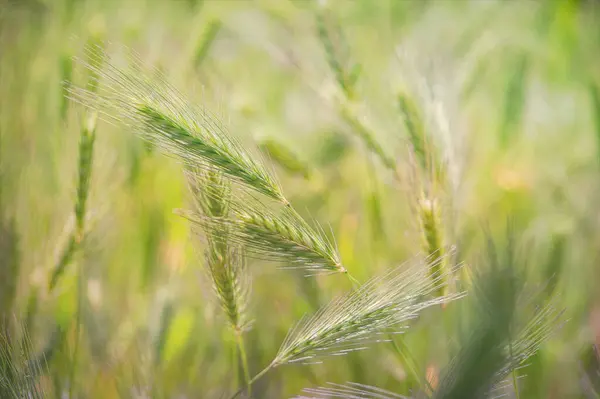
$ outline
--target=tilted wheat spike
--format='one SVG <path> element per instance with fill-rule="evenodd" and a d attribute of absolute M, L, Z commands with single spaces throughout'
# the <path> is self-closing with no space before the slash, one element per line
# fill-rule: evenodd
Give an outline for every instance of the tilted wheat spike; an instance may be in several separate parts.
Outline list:
<path fill-rule="evenodd" d="M 351 352 L 365 349 L 371 344 L 388 340 L 389 329 L 399 332 L 406 328 L 406 323 L 418 316 L 420 312 L 431 306 L 451 301 L 464 296 L 459 293 L 441 297 L 431 298 L 431 294 L 436 293 L 439 284 L 443 284 L 442 279 L 431 281 L 422 259 L 415 258 L 405 267 L 399 267 L 372 279 L 356 290 L 329 303 L 311 317 L 303 318 L 288 334 L 272 362 L 250 381 L 255 382 L 273 368 L 286 364 L 301 362 L 315 362 L 326 356 L 343 355 Z"/>
<path fill-rule="evenodd" d="M 253 256 L 262 259 L 278 261 L 284 263 L 285 267 L 302 269 L 312 274 L 321 273 L 347 273 L 342 264 L 336 249 L 322 230 L 314 229 L 291 208 L 285 208 L 278 213 L 255 201 L 244 202 L 237 200 L 232 203 L 230 217 L 208 218 L 194 212 L 184 211 L 179 212 L 192 222 L 208 228 L 219 229 L 227 229 L 228 233 L 227 239 L 231 242 L 243 245 L 246 251 Z"/>
<path fill-rule="evenodd" d="M 518 398 L 517 380 L 524 378 L 515 375 L 508 377 L 513 371 L 524 366 L 529 358 L 534 355 L 562 322 L 562 311 L 554 301 L 534 308 L 535 315 L 521 314 L 519 319 L 515 313 L 520 313 L 523 307 L 519 298 L 522 288 L 516 280 L 517 275 L 505 265 L 500 265 L 482 274 L 474 281 L 472 299 L 475 309 L 467 309 L 473 318 L 471 324 L 465 329 L 466 333 L 457 352 L 443 371 L 440 384 L 432 393 L 433 398 L 447 399 L 462 398 L 498 397 L 498 392 L 513 389 Z M 397 393 L 393 393 L 379 388 L 353 383 L 347 383 L 318 388 L 311 388 L 303 390 L 314 398 L 377 398 L 381 399 L 404 398 Z M 511 331 L 515 332 L 512 338 Z"/>
<path fill-rule="evenodd" d="M 130 129 L 144 139 L 156 145 L 169 155 L 173 155 L 190 167 L 217 170 L 236 182 L 287 205 L 287 201 L 284 197 L 278 184 L 261 163 L 257 161 L 231 136 L 217 119 L 207 111 L 191 104 L 158 73 L 145 72 L 141 62 L 131 61 L 132 66 L 119 68 L 109 56 L 104 54 L 104 62 L 102 67 L 98 67 L 89 62 L 78 60 L 81 65 L 98 76 L 99 86 L 97 93 L 83 88 L 70 87 L 69 92 L 72 98 L 88 107 L 99 110 L 105 118 Z M 94 48 L 88 48 L 88 52 L 102 51 Z"/>
<path fill-rule="evenodd" d="M 401 267 L 374 278 L 355 291 L 334 301 L 320 310 L 317 314 L 300 322 L 289 334 L 274 360 L 274 364 L 282 364 L 310 360 L 329 354 L 342 354 L 361 349 L 371 340 L 375 341 L 386 340 L 388 337 L 377 337 L 377 333 L 391 327 L 395 327 L 417 317 L 422 310 L 436 304 L 448 302 L 462 296 L 461 294 L 432 298 L 428 296 L 436 292 L 445 280 L 443 275 L 434 280 L 429 278 L 426 266 L 433 267 L 419 258 L 414 258 L 407 267 Z"/>
<path fill-rule="evenodd" d="M 28 332 L 20 322 L 16 322 L 21 327 L 22 339 L 16 339 L 16 332 L 0 331 L 0 394 L 3 399 L 19 399 L 24 398 L 39 399 L 48 398 L 50 393 L 45 391 L 43 383 L 41 380 L 44 374 L 48 372 L 47 365 L 44 357 L 38 357 L 33 352 L 33 346 Z"/>

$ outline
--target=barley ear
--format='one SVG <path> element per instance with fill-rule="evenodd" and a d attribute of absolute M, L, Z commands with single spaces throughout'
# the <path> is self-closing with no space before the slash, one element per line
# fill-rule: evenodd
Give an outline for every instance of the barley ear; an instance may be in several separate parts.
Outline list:
<path fill-rule="evenodd" d="M 300 175 L 306 179 L 310 177 L 312 173 L 312 169 L 309 163 L 305 161 L 294 151 L 281 141 L 271 137 L 259 139 L 259 148 L 269 155 L 270 158 L 285 170 L 291 174 Z"/>
<path fill-rule="evenodd" d="M 390 329 L 399 332 L 407 328 L 407 322 L 417 317 L 420 312 L 431 306 L 460 298 L 463 294 L 459 294 L 430 298 L 432 294 L 439 292 L 439 286 L 444 284 L 445 279 L 441 276 L 435 281 L 429 278 L 426 262 L 417 258 L 409 262 L 408 266 L 397 268 L 374 278 L 356 290 L 347 295 L 337 299 L 319 310 L 314 316 L 301 320 L 295 328 L 290 331 L 273 362 L 274 366 L 297 362 L 308 362 L 329 355 L 343 355 L 350 352 L 367 348 L 369 343 L 381 342 L 382 338 L 377 334 Z"/>
<path fill-rule="evenodd" d="M 101 50 L 88 47 L 87 52 L 94 54 L 100 53 L 105 61 L 101 68 L 87 61 L 79 61 L 87 70 L 98 77 L 100 84 L 97 93 L 88 89 L 73 87 L 69 89 L 71 97 L 85 106 L 99 111 L 104 117 L 131 130 L 142 138 L 155 145 L 169 155 L 176 157 L 188 167 L 199 169 L 216 169 L 235 181 L 266 196 L 288 205 L 277 182 L 266 170 L 264 166 L 255 160 L 226 130 L 219 120 L 207 111 L 191 104 L 158 73 L 149 74 L 142 63 L 135 59 L 131 61 L 132 66 L 121 68 L 114 65 L 114 61 Z"/>
<path fill-rule="evenodd" d="M 311 274 L 326 273 L 347 273 L 336 249 L 329 239 L 322 231 L 313 228 L 290 207 L 286 207 L 279 213 L 272 210 L 260 202 L 250 201 L 244 203 L 235 200 L 231 205 L 232 213 L 231 217 L 213 218 L 208 218 L 198 213 L 183 211 L 179 213 L 194 223 L 207 228 L 228 230 L 228 242 L 242 246 L 249 255 L 265 260 L 271 260 L 282 262 L 285 268 L 295 268 L 305 270 Z"/>
<path fill-rule="evenodd" d="M 200 68 L 206 59 L 213 44 L 222 26 L 222 22 L 217 19 L 212 19 L 208 24 L 207 28 L 202 34 L 198 42 L 194 57 L 194 66 L 198 69 Z"/>
<path fill-rule="evenodd" d="M 360 71 L 358 64 L 351 64 L 349 58 L 347 44 L 339 27 L 334 25 L 326 10 L 323 8 L 316 10 L 316 14 L 317 36 L 323 48 L 326 57 L 327 63 L 334 75 L 338 85 L 346 97 L 352 99 L 354 96 L 354 86 Z"/>

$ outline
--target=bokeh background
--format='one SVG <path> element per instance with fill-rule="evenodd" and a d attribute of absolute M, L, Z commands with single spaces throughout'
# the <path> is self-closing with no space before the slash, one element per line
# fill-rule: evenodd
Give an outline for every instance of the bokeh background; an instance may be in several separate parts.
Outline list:
<path fill-rule="evenodd" d="M 50 291 L 47 284 L 75 225 L 73 209 L 77 179 L 77 155 L 84 109 L 65 97 L 67 85 L 85 85 L 87 76 L 73 57 L 85 57 L 84 46 L 100 45 L 109 53 L 135 51 L 146 66 L 158 69 L 191 101 L 218 115 L 231 134 L 253 147 L 275 173 L 292 205 L 303 215 L 332 231 L 346 268 L 361 282 L 408 259 L 422 250 L 422 233 L 414 211 L 422 176 L 414 173 L 415 163 L 409 135 L 398 108 L 398 92 L 409 93 L 421 111 L 430 147 L 439 152 L 447 166 L 447 178 L 435 193 L 443 208 L 443 238 L 469 267 L 476 268 L 486 236 L 504 237 L 508 220 L 527 259 L 527 275 L 533 285 L 557 293 L 567 320 L 520 372 L 523 398 L 596 398 L 600 381 L 594 345 L 600 342 L 599 252 L 600 246 L 600 7 L 594 1 L 472 1 L 344 0 L 317 2 L 298 0 L 170 0 L 4 0 L 0 2 L 0 304 L 6 347 L 27 335 L 36 359 L 45 359 L 38 379 L 47 397 L 109 398 L 124 397 L 181 398 L 227 398 L 239 385 L 235 345 L 203 269 L 202 241 L 190 233 L 189 224 L 172 210 L 189 206 L 190 198 L 180 165 L 122 128 L 98 121 L 84 247 L 75 254 L 59 284 Z M 346 279 L 333 276 L 305 277 L 302 271 L 279 270 L 275 263 L 250 261 L 253 284 L 250 313 L 255 323 L 246 336 L 250 368 L 255 374 L 271 361 L 291 325 L 352 286 Z M 321 364 L 279 367 L 255 385 L 255 398 L 281 398 L 301 394 L 302 388 L 352 380 L 408 395 L 419 385 L 391 345 L 383 343 L 364 351 L 328 359 Z M 328 17 L 320 22 L 333 32 L 336 55 L 345 68 L 359 70 L 354 95 L 356 114 L 398 166 L 400 178 L 394 178 L 339 115 L 337 84 L 319 35 L 318 11 Z M 403 337 L 421 371 L 432 377 L 447 361 L 447 346 L 453 339 L 453 312 L 431 312 Z"/>

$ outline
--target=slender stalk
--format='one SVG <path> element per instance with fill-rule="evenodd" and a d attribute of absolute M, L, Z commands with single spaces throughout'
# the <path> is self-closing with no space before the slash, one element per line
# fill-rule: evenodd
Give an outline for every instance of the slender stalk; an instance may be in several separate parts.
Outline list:
<path fill-rule="evenodd" d="M 355 290 L 359 288 L 360 286 L 360 282 L 349 273 L 348 272 L 346 273 L 353 286 L 353 287 Z"/>
<path fill-rule="evenodd" d="M 316 13 L 317 34 L 326 56 L 327 63 L 334 76 L 341 95 L 341 102 L 338 106 L 338 111 L 344 121 L 352 128 L 352 132 L 360 139 L 367 148 L 377 156 L 385 167 L 394 172 L 396 168 L 395 158 L 389 156 L 377 140 L 374 132 L 359 119 L 357 110 L 355 108 L 356 102 L 356 83 L 361 71 L 360 64 L 353 62 L 349 57 L 347 45 L 343 33 L 329 19 L 326 10 L 322 9 Z"/>
<path fill-rule="evenodd" d="M 272 369 L 277 365 L 273 362 L 270 364 L 248 381 L 248 389 L 257 381 L 265 375 Z M 241 389 L 232 395 L 231 399 L 233 399 L 239 396 L 243 391 L 243 389 Z"/>
<path fill-rule="evenodd" d="M 244 376 L 247 391 L 249 396 L 251 394 L 251 387 L 249 370 L 246 352 L 243 339 L 241 332 L 236 332 L 236 340 L 238 348 L 240 355 L 241 364 Z"/>
<path fill-rule="evenodd" d="M 72 358 L 71 363 L 71 368 L 69 374 L 69 398 L 73 398 L 74 389 L 75 383 L 74 384 L 77 367 L 77 362 L 79 349 L 79 345 L 81 329 L 81 313 L 82 303 L 83 278 L 83 274 L 80 267 L 77 271 L 77 310 L 76 312 L 74 346 Z"/>
<path fill-rule="evenodd" d="M 389 339 L 395 351 L 401 359 L 404 365 L 408 367 L 414 378 L 422 383 L 426 386 L 430 393 L 432 393 L 433 389 L 430 383 L 426 378 L 422 378 L 421 374 L 417 370 L 416 363 L 415 359 L 411 356 L 410 352 L 406 346 L 405 346 L 401 335 L 400 338 L 400 346 L 393 335 L 389 334 Z"/>

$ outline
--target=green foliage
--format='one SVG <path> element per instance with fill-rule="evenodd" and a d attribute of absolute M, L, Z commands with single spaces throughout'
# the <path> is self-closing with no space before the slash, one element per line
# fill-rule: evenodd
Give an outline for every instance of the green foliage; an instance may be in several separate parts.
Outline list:
<path fill-rule="evenodd" d="M 277 398 L 282 397 L 356 398 L 595 397 L 599 391 L 598 245 L 600 234 L 597 212 L 600 96 L 598 92 L 598 8 L 591 2 L 565 2 L 279 1 L 132 1 L 2 1 L 0 13 L 0 398 L 27 397 Z M 504 225 L 508 218 L 519 229 L 506 239 Z"/>

